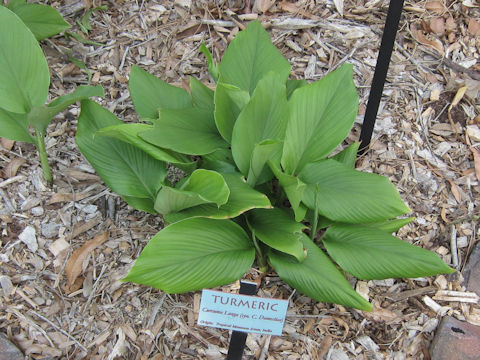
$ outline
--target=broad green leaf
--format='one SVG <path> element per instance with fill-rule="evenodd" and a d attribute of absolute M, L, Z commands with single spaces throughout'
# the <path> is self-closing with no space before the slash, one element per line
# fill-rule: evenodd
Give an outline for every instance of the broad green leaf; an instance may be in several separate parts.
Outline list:
<path fill-rule="evenodd" d="M 39 106 L 33 107 L 28 115 L 28 120 L 30 124 L 43 133 L 53 117 L 76 102 L 82 100 L 97 96 L 102 97 L 104 96 L 104 90 L 102 86 L 98 85 L 99 86 L 78 86 L 74 92 L 59 97 L 53 101 L 47 106 Z"/>
<path fill-rule="evenodd" d="M 213 112 L 214 110 L 214 91 L 209 88 L 200 81 L 195 78 L 191 76 L 190 79 L 190 87 L 193 105 L 194 107 L 207 109 Z"/>
<path fill-rule="evenodd" d="M 57 34 L 69 28 L 70 26 L 63 18 L 59 12 L 51 6 L 39 4 L 29 4 L 31 3 L 16 7 L 13 10 L 18 17 L 25 23 L 35 36 L 38 41 L 42 40 L 49 37 Z"/>
<path fill-rule="evenodd" d="M 223 173 L 233 173 L 237 171 L 230 149 L 223 148 L 215 151 L 209 154 L 202 156 L 201 167 L 207 169 L 212 170 Z"/>
<path fill-rule="evenodd" d="M 268 198 L 266 195 L 253 189 L 248 185 L 240 174 L 236 173 L 222 173 L 230 191 L 230 195 L 227 203 L 219 207 L 212 204 L 205 204 L 190 208 L 179 212 L 166 215 L 167 221 L 174 222 L 191 217 L 204 217 L 216 219 L 225 219 L 234 218 L 247 211 L 256 208 L 270 208 L 272 207 Z"/>
<path fill-rule="evenodd" d="M 248 212 L 247 217 L 249 227 L 254 235 L 261 241 L 274 249 L 293 256 L 299 261 L 305 260 L 305 253 L 303 249 L 303 245 L 301 240 L 302 230 L 307 227 L 301 223 L 297 222 L 287 213 L 277 208 L 271 209 L 254 209 Z"/>
<path fill-rule="evenodd" d="M 158 193 L 155 203 L 155 210 L 164 215 L 169 213 L 176 212 L 201 204 L 214 203 L 218 207 L 226 203 L 230 195 L 230 191 L 222 175 L 214 171 L 202 169 L 196 169 L 178 189 L 166 186 L 162 187 Z"/>
<path fill-rule="evenodd" d="M 269 161 L 268 163 L 270 168 L 279 182 L 279 183 L 284 190 L 295 214 L 295 220 L 299 222 L 303 220 L 305 217 L 307 210 L 305 206 L 302 202 L 304 192 L 307 186 L 308 185 L 303 182 L 296 176 L 289 175 L 282 172 L 280 168 L 276 163 Z"/>
<path fill-rule="evenodd" d="M 215 108 L 215 121 L 218 131 L 224 139 L 230 143 L 231 141 L 232 133 L 234 125 L 238 116 L 249 100 L 250 96 L 248 92 L 232 85 L 222 83 L 221 78 L 216 87 L 214 96 Z"/>
<path fill-rule="evenodd" d="M 278 140 L 265 140 L 260 143 L 255 145 L 252 154 L 247 179 L 247 183 L 254 188 L 256 184 L 262 184 L 270 180 L 273 176 L 273 175 L 269 168 L 265 166 L 268 161 L 275 161 L 279 164 L 282 147 L 282 143 Z"/>
<path fill-rule="evenodd" d="M 247 177 L 251 166 L 252 155 L 256 145 L 265 140 L 284 140 L 288 118 L 288 111 L 285 86 L 283 78 L 272 72 L 267 74 L 264 78 L 260 80 L 250 100 L 240 113 L 234 125 L 231 144 L 233 157 L 238 168 Z"/>
<path fill-rule="evenodd" d="M 282 280 L 304 294 L 318 301 L 325 302 L 335 303 L 359 309 L 368 311 L 372 310 L 372 306 L 356 292 L 352 288 L 340 271 L 336 267 L 322 250 L 317 247 L 304 233 L 301 238 L 308 255 L 303 262 L 299 263 L 296 259 L 291 256 L 274 251 L 271 251 L 268 256 L 271 264 Z"/>
<path fill-rule="evenodd" d="M 3 137 L 12 140 L 31 143 L 35 144 L 36 142 L 35 138 L 30 134 L 29 130 L 29 126 L 26 114 L 22 114 L 12 113 L 0 108 L 0 137 Z"/>
<path fill-rule="evenodd" d="M 158 118 L 158 114 L 159 108 L 182 109 L 191 106 L 191 98 L 187 91 L 182 88 L 173 86 L 167 83 L 135 65 L 130 70 L 129 85 L 130 94 L 136 111 L 141 118 L 149 118 L 154 119 Z"/>
<path fill-rule="evenodd" d="M 307 163 L 324 159 L 347 136 L 353 125 L 358 110 L 358 96 L 353 81 L 353 75 L 352 66 L 347 64 L 334 71 L 318 81 L 297 89 L 292 95 L 289 101 L 290 117 L 286 133 L 282 159 L 282 166 L 287 174 L 297 174 Z"/>
<path fill-rule="evenodd" d="M 169 293 L 180 293 L 197 290 L 204 288 L 211 288 L 231 283 L 244 275 L 250 268 L 254 260 L 255 252 L 251 241 L 243 229 L 232 221 L 201 218 L 191 218 L 172 224 L 162 230 L 151 239 L 138 258 L 124 281 L 130 281 L 154 287 Z"/>
<path fill-rule="evenodd" d="M 108 126 L 117 125 L 123 123 L 114 115 L 93 101 L 83 100 L 81 112 L 78 122 L 78 128 L 76 138 L 77 143 L 80 150 L 106 184 L 114 191 L 122 196 L 154 199 L 166 175 L 165 163 L 157 160 L 141 150 L 132 145 L 113 138 L 95 137 L 95 133 L 100 129 Z"/>
<path fill-rule="evenodd" d="M 307 85 L 307 83 L 305 79 L 295 80 L 297 79 L 288 79 L 286 82 L 286 93 L 287 99 L 290 99 L 291 96 L 295 90 L 306 85 Z"/>
<path fill-rule="evenodd" d="M 287 79 L 291 69 L 290 65 L 277 48 L 272 43 L 269 35 L 258 21 L 252 21 L 249 25 L 246 30 L 239 32 L 228 46 L 219 66 L 220 76 L 221 80 L 225 83 L 233 85 L 252 94 L 258 83 L 268 72 L 272 71 L 278 74 L 284 83 Z"/>
<path fill-rule="evenodd" d="M 20 6 L 24 6 L 22 5 L 26 4 L 26 0 L 10 0 L 8 3 L 7 8 L 14 12 L 15 12 L 15 9 Z"/>
<path fill-rule="evenodd" d="M 308 164 L 304 168 L 299 174 L 299 178 L 308 185 L 303 195 L 303 203 L 313 210 L 316 196 L 320 214 L 334 221 L 350 223 L 363 223 L 380 221 L 394 218 L 411 211 L 403 202 L 393 184 L 385 177 L 376 174 L 366 173 L 354 170 L 334 160 L 329 159 Z M 318 186 L 318 192 L 315 191 Z"/>
<path fill-rule="evenodd" d="M 10 112 L 17 113 L 28 113 L 33 106 L 40 106 L 44 104 L 47 98 L 50 81 L 50 75 L 47 63 L 43 53 L 37 41 L 32 33 L 19 17 L 18 17 L 6 7 L 0 5 L 0 107 Z"/>
<path fill-rule="evenodd" d="M 114 138 L 133 145 L 145 152 L 157 160 L 168 162 L 173 164 L 194 165 L 194 164 L 187 156 L 157 147 L 143 140 L 138 134 L 145 131 L 150 130 L 154 127 L 151 125 L 139 123 L 127 123 L 129 124 L 122 123 L 122 124 L 105 127 L 96 132 L 95 136 L 102 136 Z"/>
<path fill-rule="evenodd" d="M 410 218 L 400 219 L 388 220 L 380 222 L 372 223 L 366 223 L 361 225 L 372 227 L 382 230 L 391 234 L 392 233 L 396 232 L 401 228 L 406 225 L 412 222 L 415 218 L 413 217 L 408 217 Z"/>
<path fill-rule="evenodd" d="M 359 142 L 355 142 L 350 145 L 346 148 L 342 150 L 342 151 L 331 157 L 331 159 L 333 159 L 351 168 L 355 168 L 356 158 L 357 160 L 357 155 L 360 144 Z"/>
<path fill-rule="evenodd" d="M 208 69 L 209 72 L 215 82 L 217 82 L 219 77 L 219 71 L 218 66 L 213 59 L 212 55 L 208 48 L 206 47 L 205 43 L 202 43 L 199 50 L 201 52 L 205 55 L 207 61 Z"/>
<path fill-rule="evenodd" d="M 412 245 L 397 238 L 384 231 L 360 225 L 344 224 L 333 224 L 326 232 L 323 238 L 323 242 L 330 256 L 345 270 L 360 279 L 412 278 L 427 276 L 431 276 L 442 273 L 451 273 L 455 271 L 447 266 L 435 253 Z"/>
<path fill-rule="evenodd" d="M 141 198 L 126 196 L 122 196 L 122 199 L 129 205 L 133 208 L 142 211 L 147 212 L 153 214 L 157 214 L 157 213 L 154 208 L 154 202 L 155 201 L 150 198 Z"/>
<path fill-rule="evenodd" d="M 150 143 L 159 147 L 190 155 L 202 155 L 211 153 L 218 149 L 227 147 L 228 145 L 220 136 L 216 128 L 212 112 L 208 110 L 198 108 L 170 109 L 162 108 L 159 119 L 155 121 L 153 129 L 144 132 L 140 132 L 139 136 Z"/>

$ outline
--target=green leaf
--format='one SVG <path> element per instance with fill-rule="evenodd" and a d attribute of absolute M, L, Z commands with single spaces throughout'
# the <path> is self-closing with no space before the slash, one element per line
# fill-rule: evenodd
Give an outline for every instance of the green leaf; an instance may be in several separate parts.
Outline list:
<path fill-rule="evenodd" d="M 329 159 L 306 165 L 299 175 L 300 179 L 308 185 L 303 195 L 303 202 L 311 209 L 315 209 L 315 196 L 317 196 L 317 203 L 319 207 L 319 213 L 332 220 L 349 223 L 363 223 L 380 221 L 390 219 L 409 212 L 410 210 L 403 202 L 393 184 L 385 177 L 376 174 L 366 173 L 354 170 L 334 160 Z"/>
<path fill-rule="evenodd" d="M 268 256 L 271 264 L 280 277 L 287 283 L 302 293 L 318 301 L 325 302 L 335 303 L 359 309 L 368 311 L 372 310 L 372 306 L 356 292 L 352 288 L 348 282 L 323 251 L 316 246 L 304 233 L 301 237 L 303 245 L 307 251 L 307 256 L 303 262 L 299 263 L 296 259 L 291 256 L 273 251 L 270 252 Z"/>
<path fill-rule="evenodd" d="M 159 108 L 182 109 L 187 107 L 191 107 L 191 98 L 187 91 L 182 88 L 173 86 L 154 76 L 134 64 L 130 72 L 129 85 L 130 94 L 136 111 L 141 118 L 149 118 L 154 119 L 158 118 L 158 114 Z"/>
<path fill-rule="evenodd" d="M 354 142 L 346 148 L 342 150 L 342 151 L 331 157 L 331 159 L 333 159 L 351 168 L 355 168 L 355 165 L 358 151 L 360 144 L 360 142 Z"/>
<path fill-rule="evenodd" d="M 25 23 L 35 36 L 38 41 L 42 40 L 51 36 L 58 34 L 66 29 L 70 28 L 70 24 L 66 22 L 58 11 L 51 6 L 39 4 L 25 4 L 22 6 L 16 6 L 13 10 L 20 19 Z"/>
<path fill-rule="evenodd" d="M 0 109 L 0 136 L 11 140 L 31 143 L 35 144 L 36 142 L 35 138 L 30 134 L 29 130 L 29 126 L 26 114 L 22 114 L 12 113 L 1 108 Z"/>
<path fill-rule="evenodd" d="M 307 210 L 305 206 L 302 202 L 304 192 L 307 186 L 304 182 L 301 181 L 298 177 L 290 175 L 283 173 L 278 165 L 271 161 L 268 162 L 268 163 L 276 178 L 278 179 L 279 183 L 284 190 L 288 198 L 292 208 L 295 214 L 295 220 L 299 222 L 303 220 L 305 217 Z"/>
<path fill-rule="evenodd" d="M 151 239 L 138 258 L 134 266 L 124 280 L 155 287 L 169 293 L 180 293 L 197 290 L 204 288 L 211 288 L 231 283 L 244 275 L 249 269 L 253 263 L 255 254 L 253 246 L 248 236 L 240 226 L 231 221 L 200 218 L 193 218 L 184 220 L 170 225 L 159 232 Z"/>
<path fill-rule="evenodd" d="M 323 238 L 324 245 L 331 257 L 345 270 L 360 279 L 412 278 L 437 275 L 443 273 L 451 273 L 455 271 L 447 266 L 435 253 L 412 245 L 397 238 L 384 231 L 360 225 L 344 224 L 335 224 L 328 228 Z"/>
<path fill-rule="evenodd" d="M 282 143 L 278 140 L 265 140 L 254 146 L 251 159 L 248 173 L 247 182 L 250 186 L 255 187 L 256 184 L 262 184 L 270 180 L 273 176 L 272 172 L 264 165 L 269 161 L 275 161 L 279 164 L 282 147 Z"/>
<path fill-rule="evenodd" d="M 293 79 L 288 79 L 286 82 L 286 93 L 287 99 L 290 99 L 291 96 L 295 90 L 304 86 L 308 84 L 307 83 L 305 79 L 299 79 L 301 80 Z"/>
<path fill-rule="evenodd" d="M 7 8 L 14 12 L 16 8 L 25 4 L 26 4 L 26 0 L 10 0 L 8 3 Z"/>
<path fill-rule="evenodd" d="M 380 222 L 372 223 L 366 223 L 361 225 L 372 227 L 382 230 L 391 234 L 392 233 L 396 232 L 401 228 L 406 225 L 412 222 L 415 218 L 413 217 L 408 217 L 410 218 L 400 219 L 388 220 Z"/>
<path fill-rule="evenodd" d="M 199 50 L 205 55 L 207 62 L 208 66 L 208 70 L 214 81 L 217 82 L 219 77 L 219 71 L 218 66 L 213 59 L 212 55 L 208 48 L 206 47 L 205 43 L 202 43 Z"/>
<path fill-rule="evenodd" d="M 260 80 L 250 100 L 239 115 L 234 125 L 231 144 L 233 157 L 238 168 L 245 176 L 248 176 L 255 147 L 265 140 L 284 140 L 288 118 L 288 110 L 284 80 L 274 73 L 270 73 Z M 263 165 L 259 170 L 263 170 Z"/>
<path fill-rule="evenodd" d="M 44 104 L 47 98 L 50 81 L 50 75 L 47 63 L 43 53 L 37 41 L 32 33 L 19 17 L 5 7 L 0 5 L 0 107 L 7 111 L 15 113 L 28 113 L 33 106 L 40 106 Z"/>
<path fill-rule="evenodd" d="M 150 198 L 141 198 L 126 196 L 122 196 L 122 199 L 130 206 L 135 209 L 153 214 L 157 214 L 157 213 L 154 208 L 154 201 Z"/>
<path fill-rule="evenodd" d="M 68 59 L 75 65 L 79 68 L 83 70 L 84 70 L 87 75 L 87 84 L 90 85 L 92 78 L 93 74 L 92 73 L 88 68 L 86 64 L 82 61 L 74 57 L 73 54 L 72 50 L 68 50 L 67 53 Z"/>
<path fill-rule="evenodd" d="M 80 19 L 76 21 L 80 28 L 83 33 L 88 34 L 88 31 L 92 30 L 92 28 L 90 22 L 90 18 L 93 12 L 101 10 L 106 10 L 109 8 L 106 6 L 100 6 L 89 9 Z"/>
<path fill-rule="evenodd" d="M 323 159 L 349 134 L 354 122 L 358 107 L 358 98 L 353 81 L 353 75 L 352 66 L 347 64 L 334 71 L 318 81 L 297 89 L 292 95 L 289 102 L 290 112 L 290 119 L 287 128 L 281 164 L 287 174 L 296 174 L 308 163 Z"/>
<path fill-rule="evenodd" d="M 214 91 L 209 88 L 201 82 L 195 78 L 191 76 L 190 79 L 190 87 L 193 105 L 195 107 L 200 108 L 207 109 L 213 112 L 215 107 L 214 104 Z"/>
<path fill-rule="evenodd" d="M 255 208 L 271 208 L 271 204 L 266 195 L 253 189 L 248 185 L 240 174 L 236 173 L 222 173 L 230 191 L 230 195 L 226 204 L 219 207 L 212 204 L 205 204 L 196 206 L 179 212 L 166 215 L 167 221 L 174 222 L 191 217 L 204 217 L 216 219 L 227 219 L 236 217 L 245 212 Z"/>
<path fill-rule="evenodd" d="M 122 196 L 154 199 L 166 175 L 165 163 L 157 160 L 132 145 L 113 138 L 95 137 L 95 133 L 102 128 L 123 123 L 116 116 L 94 102 L 84 99 L 78 123 L 78 128 L 76 138 L 77 143 L 80 150 L 106 184 L 114 191 Z"/>
<path fill-rule="evenodd" d="M 230 191 L 222 175 L 214 171 L 202 169 L 198 169 L 193 172 L 179 188 L 174 188 L 165 186 L 158 192 L 155 204 L 155 210 L 164 215 L 169 213 L 176 212 L 201 204 L 214 203 L 218 207 L 226 203 L 230 195 Z"/>
<path fill-rule="evenodd" d="M 208 110 L 198 108 L 170 109 L 162 108 L 159 119 L 155 121 L 153 129 L 139 133 L 139 136 L 148 142 L 159 147 L 190 155 L 201 155 L 211 153 L 216 150 L 221 148 L 225 148 L 229 145 L 220 137 L 216 128 L 212 112 Z"/>
<path fill-rule="evenodd" d="M 272 248 L 293 256 L 299 261 L 305 260 L 305 254 L 301 240 L 302 230 L 307 227 L 301 223 L 297 222 L 287 213 L 277 208 L 271 209 L 254 209 L 248 212 L 247 218 L 249 227 L 258 239 Z"/>
<path fill-rule="evenodd" d="M 104 95 L 104 89 L 99 85 L 97 86 L 80 86 L 72 93 L 58 97 L 47 106 L 43 106 L 33 107 L 28 115 L 28 120 L 31 125 L 40 132 L 44 132 L 53 117 L 73 104 L 78 101 L 86 99 L 96 96 L 103 97 Z"/>
<path fill-rule="evenodd" d="M 202 156 L 201 167 L 207 169 L 212 170 L 223 173 L 233 173 L 237 171 L 230 149 L 223 148 L 215 151 L 209 154 Z"/>
<path fill-rule="evenodd" d="M 214 96 L 215 108 L 215 121 L 218 131 L 224 139 L 230 143 L 235 122 L 238 116 L 249 100 L 250 96 L 248 92 L 232 85 L 222 83 L 221 79 L 217 84 Z"/>
<path fill-rule="evenodd" d="M 220 78 L 222 82 L 233 85 L 252 94 L 257 85 L 258 81 L 264 77 L 268 72 L 272 71 L 278 74 L 281 79 L 285 82 L 289 75 L 291 69 L 290 65 L 280 52 L 272 43 L 269 35 L 258 21 L 252 21 L 249 25 L 246 30 L 240 32 L 232 41 L 227 48 L 219 66 Z"/>
<path fill-rule="evenodd" d="M 153 128 L 152 125 L 137 123 L 129 123 L 127 124 L 123 123 L 118 125 L 109 126 L 101 129 L 96 132 L 95 136 L 101 136 L 115 138 L 117 139 L 133 145 L 158 160 L 168 162 L 174 164 L 179 164 L 187 166 L 194 166 L 195 163 L 190 160 L 187 156 L 168 150 L 162 149 L 151 144 L 142 139 L 139 135 L 139 133 L 144 132 Z"/>

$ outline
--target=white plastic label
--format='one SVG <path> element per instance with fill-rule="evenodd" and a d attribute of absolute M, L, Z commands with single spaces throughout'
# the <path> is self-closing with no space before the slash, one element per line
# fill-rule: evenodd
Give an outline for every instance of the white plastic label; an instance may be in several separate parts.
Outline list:
<path fill-rule="evenodd" d="M 254 296 L 240 295 L 208 290 L 203 290 L 202 295 L 198 320 L 199 325 L 207 326 L 226 329 L 245 332 L 253 332 L 262 334 L 281 335 L 288 306 L 288 300 L 264 298 Z"/>

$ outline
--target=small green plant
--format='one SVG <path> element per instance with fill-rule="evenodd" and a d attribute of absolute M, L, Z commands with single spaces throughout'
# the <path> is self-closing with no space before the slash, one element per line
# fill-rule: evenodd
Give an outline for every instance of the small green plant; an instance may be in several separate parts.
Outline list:
<path fill-rule="evenodd" d="M 103 96 L 103 87 L 80 86 L 73 93 L 62 96 L 45 105 L 47 99 L 50 82 L 49 68 L 42 50 L 33 34 L 17 15 L 6 7 L 0 6 L 0 136 L 17 141 L 33 143 L 38 150 L 45 179 L 51 183 L 52 178 L 45 148 L 45 136 L 47 127 L 54 116 L 79 100 L 94 96 Z M 33 136 L 30 131 L 30 127 L 33 127 Z"/>
<path fill-rule="evenodd" d="M 38 41 L 39 41 L 57 34 L 69 28 L 70 26 L 63 18 L 59 12 L 51 6 L 40 4 L 27 3 L 26 0 L 10 0 L 7 7 L 9 9 L 17 15 L 33 33 Z"/>
<path fill-rule="evenodd" d="M 453 272 L 437 255 L 396 238 L 391 234 L 413 219 L 395 219 L 410 211 L 388 179 L 379 175 L 353 170 L 359 143 L 353 144 L 334 156 L 329 155 L 349 134 L 357 112 L 358 99 L 353 80 L 352 65 L 344 65 L 321 80 L 308 84 L 304 81 L 289 80 L 290 65 L 273 45 L 259 22 L 252 22 L 245 31 L 240 32 L 228 47 L 220 64 L 215 64 L 208 52 L 209 69 L 217 83 L 214 92 L 194 78 L 190 78 L 190 93 L 166 83 L 135 66 L 131 70 L 129 84 L 132 101 L 143 122 L 125 124 L 93 101 L 83 100 L 76 138 L 79 148 L 108 186 L 123 197 L 134 208 L 162 215 L 168 225 L 151 239 L 124 280 L 152 286 L 170 293 L 179 293 L 227 284 L 241 278 L 255 262 L 263 273 L 272 267 L 285 282 L 314 299 L 370 311 L 371 305 L 353 290 L 342 273 L 348 272 L 360 279 L 376 279 L 425 276 Z M 187 175 L 175 184 L 170 183 L 166 175 L 166 162 L 182 169 Z"/>

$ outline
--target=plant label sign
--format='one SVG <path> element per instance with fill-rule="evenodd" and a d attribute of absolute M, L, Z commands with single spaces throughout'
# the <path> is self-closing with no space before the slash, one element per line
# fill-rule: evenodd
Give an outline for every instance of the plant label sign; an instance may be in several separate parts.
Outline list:
<path fill-rule="evenodd" d="M 288 300 L 264 298 L 253 296 L 226 293 L 203 289 L 198 320 L 199 325 L 214 327 L 243 332 L 250 332 L 273 335 L 281 335 L 288 306 Z"/>

